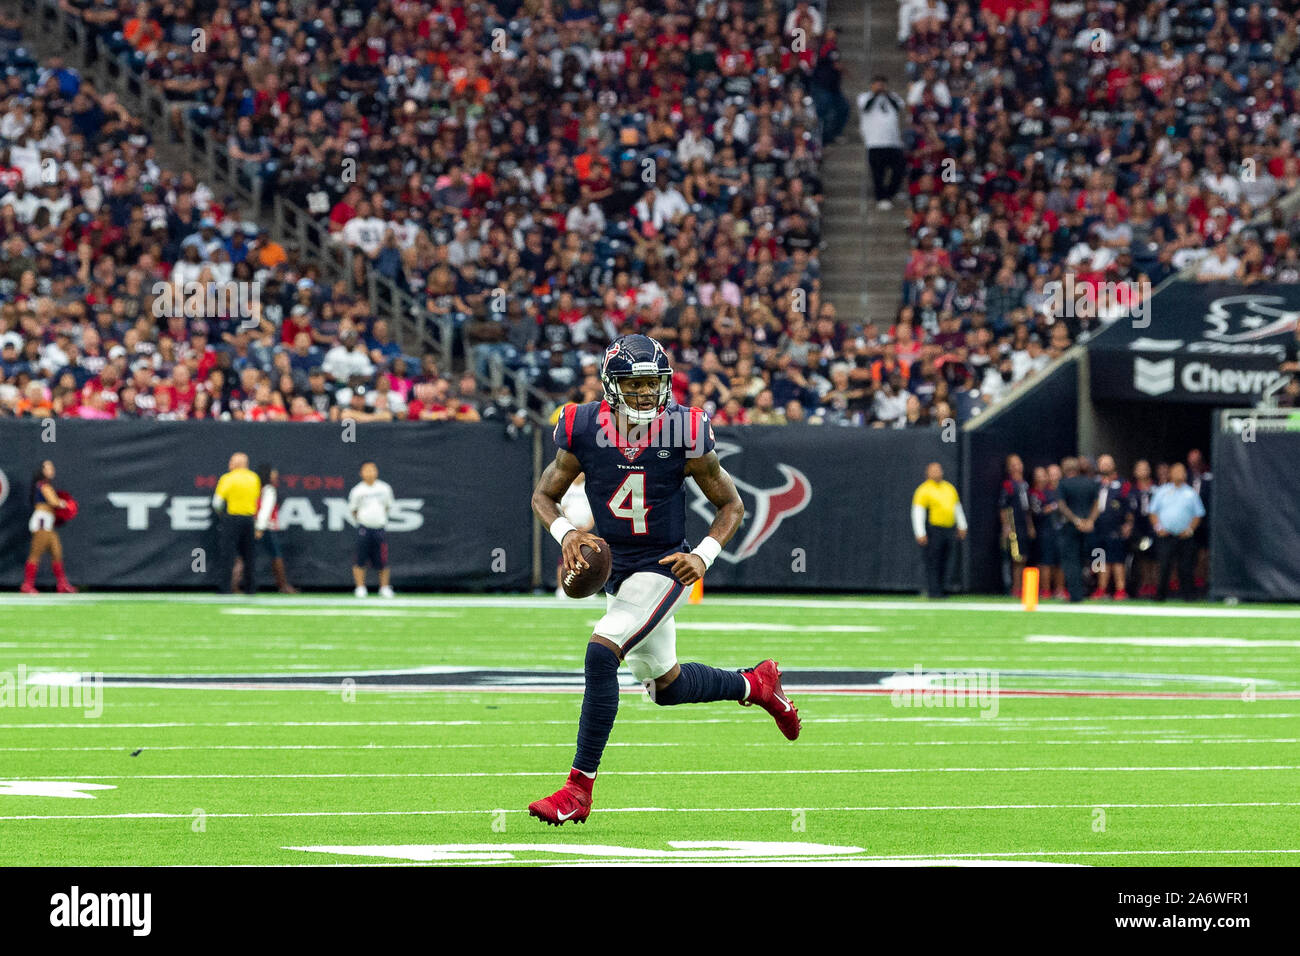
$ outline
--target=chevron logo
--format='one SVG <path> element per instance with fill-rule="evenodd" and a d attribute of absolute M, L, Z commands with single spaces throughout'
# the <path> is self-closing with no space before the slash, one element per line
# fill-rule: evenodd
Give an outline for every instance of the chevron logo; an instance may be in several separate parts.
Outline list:
<path fill-rule="evenodd" d="M 1175 360 L 1171 358 L 1158 361 L 1150 361 L 1136 356 L 1134 363 L 1134 388 L 1145 395 L 1158 396 L 1172 391 L 1175 384 Z"/>

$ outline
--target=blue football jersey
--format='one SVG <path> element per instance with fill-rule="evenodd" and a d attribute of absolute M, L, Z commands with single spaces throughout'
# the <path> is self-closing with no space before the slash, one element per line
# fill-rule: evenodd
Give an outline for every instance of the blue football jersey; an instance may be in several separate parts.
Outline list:
<path fill-rule="evenodd" d="M 714 436 L 706 412 L 672 403 L 651 423 L 642 442 L 633 445 L 618 435 L 613 413 L 606 401 L 566 406 L 553 434 L 557 445 L 578 457 L 586 477 L 586 492 L 595 519 L 596 533 L 609 544 L 612 554 L 612 572 L 604 590 L 612 594 L 626 577 L 636 571 L 651 571 L 672 577 L 670 569 L 657 563 L 659 559 L 674 552 L 691 550 L 685 539 L 685 470 L 688 459 L 704 455 L 714 449 Z"/>

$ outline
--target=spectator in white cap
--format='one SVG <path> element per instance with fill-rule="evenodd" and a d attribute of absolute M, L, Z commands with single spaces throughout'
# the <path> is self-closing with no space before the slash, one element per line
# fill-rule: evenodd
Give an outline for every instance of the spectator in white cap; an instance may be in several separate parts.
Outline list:
<path fill-rule="evenodd" d="M 211 261 L 216 252 L 225 248 L 224 243 L 216 231 L 216 223 L 214 218 L 205 217 L 200 220 L 199 231 L 188 236 L 182 241 L 182 248 L 196 245 L 203 261 Z"/>

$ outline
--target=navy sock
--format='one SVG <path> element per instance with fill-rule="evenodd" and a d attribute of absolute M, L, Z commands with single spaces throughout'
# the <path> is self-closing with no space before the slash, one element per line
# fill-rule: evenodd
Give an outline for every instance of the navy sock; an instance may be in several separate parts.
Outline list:
<path fill-rule="evenodd" d="M 572 766 L 585 773 L 595 774 L 617 714 L 619 699 L 618 670 L 620 663 L 618 656 L 607 646 L 592 641 L 587 648 L 584 668 L 585 686 L 578 733 L 576 755 Z"/>
<path fill-rule="evenodd" d="M 655 703 L 666 706 L 688 703 L 730 700 L 739 701 L 747 692 L 748 686 L 744 677 L 737 671 L 729 671 L 694 662 L 681 665 L 679 676 L 667 687 L 654 693 Z"/>

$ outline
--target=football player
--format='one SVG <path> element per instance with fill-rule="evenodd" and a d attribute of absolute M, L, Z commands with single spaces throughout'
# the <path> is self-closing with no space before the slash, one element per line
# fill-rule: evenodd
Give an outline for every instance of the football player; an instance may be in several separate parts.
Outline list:
<path fill-rule="evenodd" d="M 739 672 L 677 661 L 674 614 L 740 526 L 745 510 L 731 478 L 720 464 L 706 413 L 674 403 L 671 391 L 672 370 L 664 347 L 645 335 L 623 335 L 606 349 L 600 374 L 605 400 L 567 407 L 555 428 L 556 456 L 543 473 L 531 499 L 534 512 L 560 544 L 567 571 L 587 568 L 580 549 L 585 545 L 598 550 L 600 537 L 611 547 L 612 569 L 606 585 L 607 608 L 586 645 L 585 682 L 575 757 L 565 785 L 553 794 L 529 805 L 529 813 L 552 825 L 588 819 L 597 769 L 616 716 L 619 700 L 618 667 L 625 661 L 658 706 L 729 700 L 766 709 L 789 740 L 799 737 L 799 714 L 782 690 L 779 667 L 771 658 Z M 717 510 L 707 536 L 692 550 L 685 540 L 685 477 L 690 476 Z M 578 473 L 584 472 L 598 536 L 577 529 L 560 514 L 559 503 Z"/>

